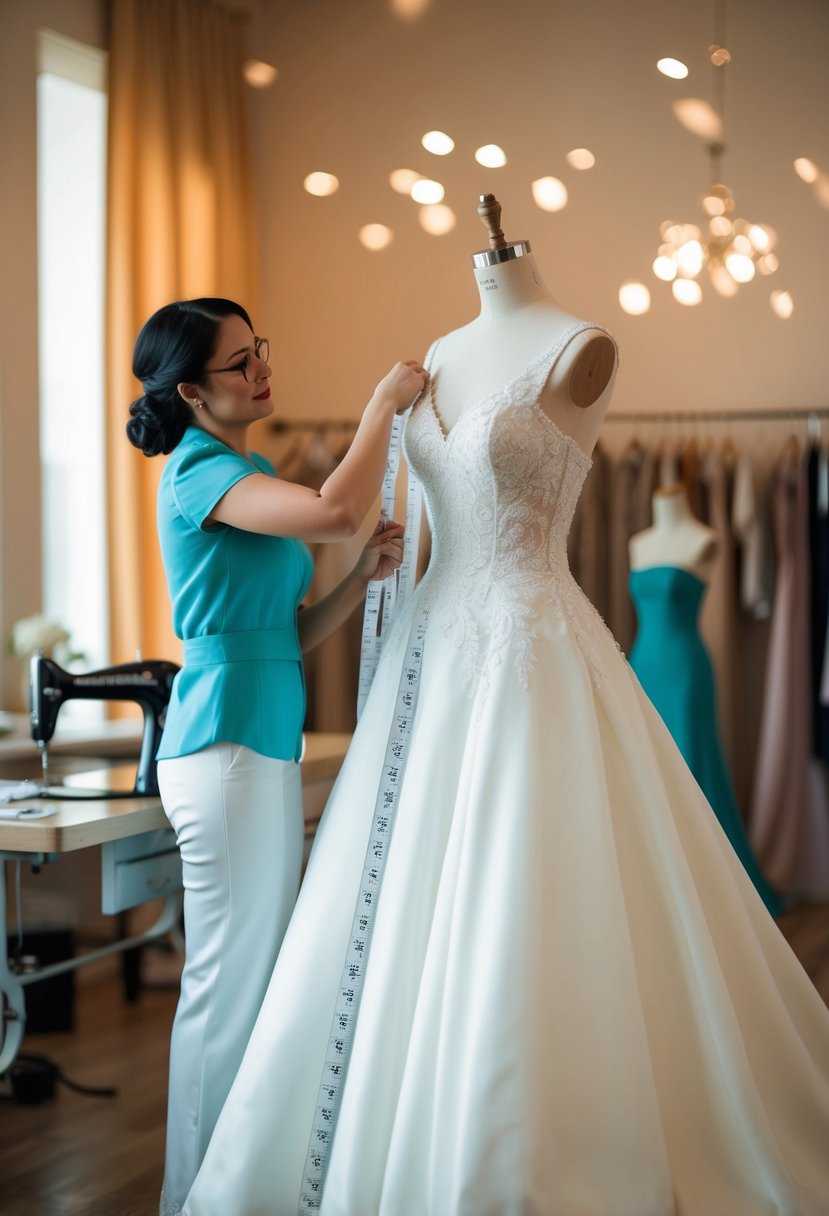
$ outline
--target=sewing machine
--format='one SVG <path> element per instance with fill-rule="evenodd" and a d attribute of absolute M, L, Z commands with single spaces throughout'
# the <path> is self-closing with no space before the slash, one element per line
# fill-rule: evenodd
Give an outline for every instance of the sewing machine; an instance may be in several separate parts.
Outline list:
<path fill-rule="evenodd" d="M 43 654 L 34 654 L 30 664 L 29 709 L 32 738 L 40 749 L 44 780 L 48 771 L 48 743 L 52 739 L 61 706 L 70 699 L 125 700 L 137 702 L 143 710 L 144 723 L 140 755 L 132 795 L 158 795 L 156 756 L 159 746 L 174 678 L 179 669 L 176 664 L 165 660 L 151 660 L 135 662 L 84 673 L 69 673 Z"/>

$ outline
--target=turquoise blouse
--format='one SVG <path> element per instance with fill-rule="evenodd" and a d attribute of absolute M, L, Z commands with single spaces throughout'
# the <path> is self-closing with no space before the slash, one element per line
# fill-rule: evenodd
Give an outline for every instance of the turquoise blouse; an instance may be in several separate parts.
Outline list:
<path fill-rule="evenodd" d="M 190 426 L 169 458 L 160 481 L 157 503 L 158 531 L 172 605 L 174 630 L 183 641 L 184 666 L 175 679 L 157 759 L 188 755 L 219 741 L 241 744 L 272 758 L 299 760 L 305 707 L 305 683 L 297 630 L 297 608 L 311 580 L 313 565 L 308 549 L 300 541 L 245 531 L 223 524 L 205 524 L 206 517 L 231 486 L 254 472 L 276 477 L 274 467 L 258 453 L 243 457 L 200 428 Z"/>

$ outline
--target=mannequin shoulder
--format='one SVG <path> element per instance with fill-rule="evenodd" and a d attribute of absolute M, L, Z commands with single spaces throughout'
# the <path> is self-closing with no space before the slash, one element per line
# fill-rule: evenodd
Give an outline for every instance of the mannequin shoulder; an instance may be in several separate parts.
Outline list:
<path fill-rule="evenodd" d="M 596 402 L 608 386 L 616 371 L 617 353 L 615 344 L 609 336 L 599 331 L 586 331 L 580 346 L 571 365 L 569 379 L 569 394 L 573 403 L 581 408 L 588 408 Z"/>
<path fill-rule="evenodd" d="M 675 565 L 689 570 L 704 581 L 708 581 L 719 550 L 719 541 L 715 530 L 697 521 L 691 521 L 670 529 L 651 527 L 633 535 L 630 539 L 628 549 L 631 570 L 641 570 L 657 565 Z"/>
<path fill-rule="evenodd" d="M 631 569 L 639 569 L 644 568 L 653 563 L 654 542 L 656 535 L 656 528 L 649 527 L 631 536 L 628 543 L 629 562 Z"/>
<path fill-rule="evenodd" d="M 700 525 L 700 531 L 697 537 L 697 549 L 692 562 L 692 570 L 706 581 L 710 578 L 711 569 L 718 555 L 720 546 L 718 536 L 714 530 L 704 525 Z"/>
<path fill-rule="evenodd" d="M 436 366 L 443 364 L 451 365 L 464 362 L 470 358 L 479 346 L 479 337 L 474 323 L 469 323 L 436 338 L 432 343 L 428 353 L 432 356 Z"/>
<path fill-rule="evenodd" d="M 618 351 L 615 341 L 601 329 L 588 326 L 581 322 L 584 326 L 566 345 L 550 376 L 549 389 L 555 395 L 580 409 L 587 409 L 598 401 L 614 381 L 618 363 Z M 578 318 L 573 317 L 572 324 L 580 324 Z"/>
<path fill-rule="evenodd" d="M 593 451 L 614 392 L 618 359 L 616 344 L 603 330 L 582 323 L 582 327 L 566 345 L 553 367 L 539 400 L 539 405 L 557 426 L 575 439 L 584 452 L 589 455 Z"/>

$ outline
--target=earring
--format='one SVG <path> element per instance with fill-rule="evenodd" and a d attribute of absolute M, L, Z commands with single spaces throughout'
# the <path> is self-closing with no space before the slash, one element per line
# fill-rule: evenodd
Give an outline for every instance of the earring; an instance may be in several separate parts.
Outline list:
<path fill-rule="evenodd" d="M 203 408 L 203 401 L 200 399 L 193 399 L 193 404 L 199 408 Z"/>

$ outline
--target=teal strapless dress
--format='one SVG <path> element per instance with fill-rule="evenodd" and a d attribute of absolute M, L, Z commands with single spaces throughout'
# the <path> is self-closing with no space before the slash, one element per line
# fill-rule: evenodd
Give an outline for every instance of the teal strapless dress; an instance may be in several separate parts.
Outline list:
<path fill-rule="evenodd" d="M 675 566 L 659 566 L 631 572 L 629 584 L 639 626 L 629 661 L 644 690 L 659 713 L 722 826 L 740 860 L 772 915 L 780 911 L 779 900 L 762 874 L 750 846 L 736 800 L 720 742 L 717 721 L 715 680 L 711 660 L 698 631 L 698 615 L 707 585 L 690 571 Z"/>

